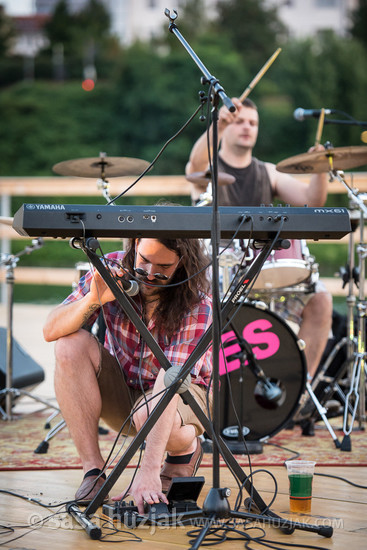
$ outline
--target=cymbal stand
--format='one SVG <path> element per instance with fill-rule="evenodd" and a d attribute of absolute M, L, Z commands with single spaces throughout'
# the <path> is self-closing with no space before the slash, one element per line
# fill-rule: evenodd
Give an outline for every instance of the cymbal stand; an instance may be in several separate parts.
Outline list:
<path fill-rule="evenodd" d="M 367 214 L 367 208 L 358 193 L 358 190 L 352 188 L 346 183 L 343 171 L 330 171 L 331 180 L 335 178 L 343 184 L 347 189 L 349 199 L 356 204 L 360 212 L 360 241 L 356 248 L 358 256 L 359 289 L 357 307 L 358 318 L 357 337 L 357 344 L 353 346 L 354 350 L 351 356 L 353 360 L 350 373 L 350 388 L 345 398 L 344 416 L 343 423 L 343 431 L 345 435 L 341 447 L 341 451 L 351 451 L 351 444 L 350 437 L 356 417 L 358 416 L 359 428 L 364 429 L 366 419 L 365 406 L 365 394 L 366 373 L 365 369 L 366 349 L 366 336 L 365 332 L 366 328 L 366 304 L 364 287 L 365 281 L 365 261 L 367 257 L 367 245 L 364 241 L 364 221 Z M 349 318 L 349 338 L 350 342 L 349 351 L 351 355 L 352 341 L 353 335 L 350 329 L 354 328 L 352 304 L 354 300 L 350 299 L 348 314 Z M 349 281 L 351 290 L 353 283 L 353 279 Z"/>
<path fill-rule="evenodd" d="M 43 240 L 40 238 L 32 240 L 32 245 L 27 246 L 17 254 L 5 254 L 1 257 L 0 266 L 5 266 L 6 270 L 6 281 L 8 290 L 7 297 L 7 338 L 6 383 L 6 387 L 0 391 L 0 396 L 5 395 L 5 411 L 0 405 L 0 412 L 4 420 L 13 420 L 12 415 L 13 399 L 20 396 L 27 396 L 51 408 L 58 410 L 58 408 L 39 397 L 33 395 L 27 391 L 12 387 L 13 379 L 13 313 L 14 291 L 14 285 L 15 279 L 14 274 L 14 270 L 21 256 L 25 254 L 29 254 L 43 246 Z"/>
<path fill-rule="evenodd" d="M 106 157 L 107 156 L 105 152 L 101 152 L 100 151 L 99 156 L 101 160 L 101 176 L 97 181 L 97 189 L 102 191 L 102 193 L 107 203 L 115 204 L 111 202 L 111 198 L 109 192 L 109 183 L 106 179 L 105 177 L 103 161 Z"/>

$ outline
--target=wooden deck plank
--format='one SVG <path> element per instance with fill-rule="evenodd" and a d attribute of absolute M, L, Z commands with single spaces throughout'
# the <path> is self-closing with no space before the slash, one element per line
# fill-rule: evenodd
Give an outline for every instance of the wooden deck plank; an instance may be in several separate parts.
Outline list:
<path fill-rule="evenodd" d="M 331 539 L 326 539 L 314 533 L 297 530 L 290 536 L 285 535 L 276 529 L 266 526 L 267 537 L 278 542 L 315 545 L 336 550 L 343 550 L 348 547 L 354 550 L 361 550 L 365 547 L 367 507 L 367 494 L 365 490 L 355 488 L 341 481 L 316 476 L 314 479 L 312 513 L 298 518 L 301 522 L 322 525 L 332 525 L 336 531 Z M 81 470 L 44 471 L 22 471 L 0 472 L 0 487 L 34 498 L 39 498 L 46 503 L 55 503 L 71 498 L 81 479 Z M 103 543 L 99 541 L 92 541 L 85 532 L 69 516 L 64 514 L 14 543 L 4 544 L 5 548 L 21 547 L 42 550 L 67 548 L 71 550 L 101 548 Z M 142 550 L 182 548 L 189 548 L 189 540 L 186 534 L 188 529 L 179 526 L 161 529 L 151 526 L 134 530 L 135 534 L 143 538 L 139 546 Z M 0 503 L 0 512 L 3 525 L 20 524 L 49 515 L 48 511 L 28 502 L 3 494 Z M 288 510 L 288 482 L 285 469 L 281 467 L 267 468 L 275 477 L 279 485 L 279 492 L 272 510 L 283 517 L 290 517 Z M 367 486 L 367 473 L 365 468 L 333 467 L 335 468 L 318 467 L 317 471 L 338 475 Z M 272 496 L 273 483 L 264 473 L 254 478 L 254 486 L 266 501 Z M 236 496 L 236 486 L 229 470 L 221 468 L 221 486 L 233 489 L 230 501 L 232 507 Z M 211 486 L 212 468 L 201 468 L 197 474 L 205 476 L 206 481 L 202 497 L 198 500 L 200 505 Z M 113 494 L 118 494 L 125 486 L 131 474 L 131 470 L 129 474 L 123 473 L 113 489 Z M 244 547 L 244 541 L 229 541 L 219 546 L 236 550 Z M 3 536 L 1 542 L 8 540 L 14 536 Z M 211 545 L 207 548 L 215 548 Z"/>

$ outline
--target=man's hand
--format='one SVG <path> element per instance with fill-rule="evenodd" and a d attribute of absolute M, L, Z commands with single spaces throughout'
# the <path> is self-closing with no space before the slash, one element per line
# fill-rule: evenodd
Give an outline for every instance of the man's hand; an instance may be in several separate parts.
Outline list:
<path fill-rule="evenodd" d="M 116 299 L 115 296 L 109 287 L 105 282 L 98 271 L 94 269 L 93 277 L 92 277 L 90 289 L 90 297 L 93 302 L 102 304 L 102 305 L 112 301 Z M 119 269 L 113 268 L 111 270 L 114 275 L 123 275 L 123 271 Z M 119 284 L 118 280 L 116 284 Z"/>
<path fill-rule="evenodd" d="M 309 153 L 313 152 L 324 151 L 325 149 L 325 147 L 321 144 L 315 144 L 317 145 L 311 146 L 308 150 Z"/>
<path fill-rule="evenodd" d="M 159 476 L 159 472 L 157 473 L 142 467 L 139 470 L 127 494 L 123 492 L 119 495 L 111 498 L 114 501 L 118 501 L 128 495 L 132 497 L 135 503 L 138 508 L 139 514 L 144 514 L 144 503 L 152 504 L 162 502 L 168 504 L 168 501 L 165 495 L 162 491 L 162 484 Z"/>
<path fill-rule="evenodd" d="M 218 127 L 219 131 L 223 131 L 228 125 L 233 123 L 236 119 L 238 114 L 238 110 L 240 109 L 242 105 L 241 101 L 237 98 L 231 98 L 232 101 L 236 108 L 236 111 L 230 112 L 226 106 L 222 106 L 219 111 L 218 116 Z"/>

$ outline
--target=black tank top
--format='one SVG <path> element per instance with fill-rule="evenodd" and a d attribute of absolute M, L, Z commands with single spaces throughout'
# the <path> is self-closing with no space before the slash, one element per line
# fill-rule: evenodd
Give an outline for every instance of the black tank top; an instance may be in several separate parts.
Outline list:
<path fill-rule="evenodd" d="M 222 171 L 234 176 L 236 180 L 233 184 L 225 186 L 218 187 L 218 204 L 221 206 L 258 206 L 262 204 L 268 205 L 272 203 L 274 196 L 269 176 L 264 163 L 253 157 L 251 164 L 245 168 L 235 168 L 224 162 L 219 155 L 218 162 L 218 171 Z"/>

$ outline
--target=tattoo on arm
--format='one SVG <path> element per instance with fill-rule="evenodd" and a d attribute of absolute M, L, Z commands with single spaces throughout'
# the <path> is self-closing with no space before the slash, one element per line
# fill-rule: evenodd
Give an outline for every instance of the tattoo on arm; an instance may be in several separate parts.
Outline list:
<path fill-rule="evenodd" d="M 88 321 L 88 320 L 93 313 L 100 307 L 100 304 L 91 304 L 88 309 L 85 313 L 83 317 L 83 324 Z"/>

